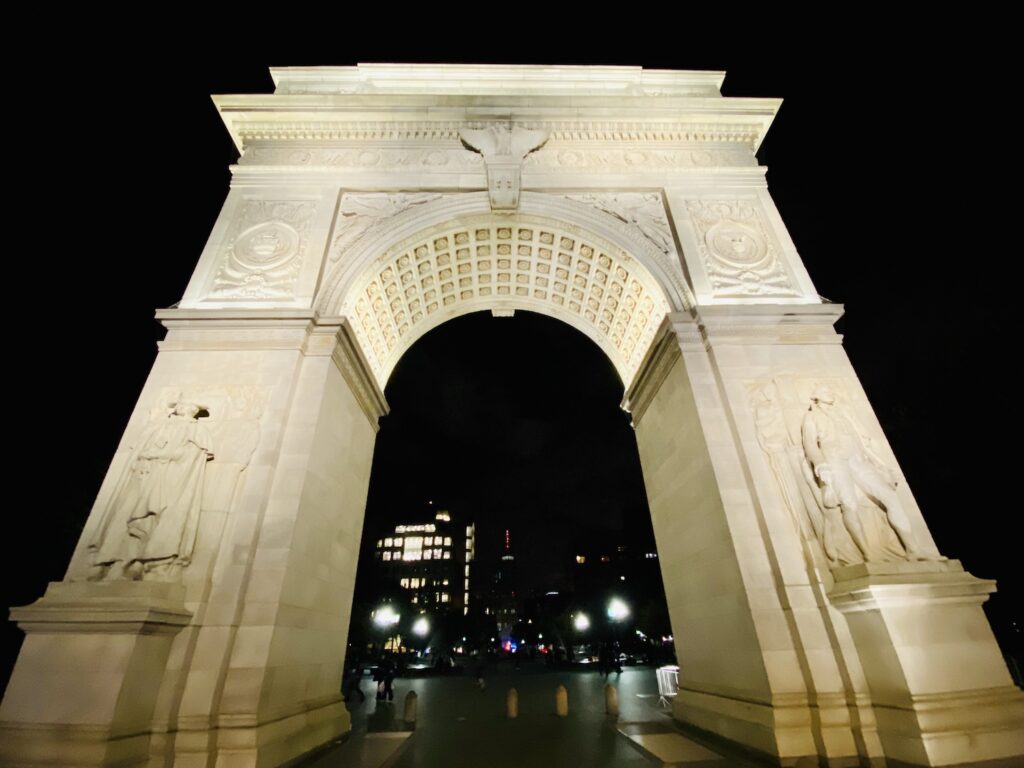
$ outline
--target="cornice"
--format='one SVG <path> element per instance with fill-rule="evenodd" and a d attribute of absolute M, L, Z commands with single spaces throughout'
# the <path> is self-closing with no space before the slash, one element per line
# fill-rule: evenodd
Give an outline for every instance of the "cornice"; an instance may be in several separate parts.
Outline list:
<path fill-rule="evenodd" d="M 543 109 L 532 98 L 529 106 L 474 107 L 424 108 L 397 105 L 392 109 L 356 109 L 347 104 L 290 104 L 277 101 L 311 97 L 263 96 L 213 97 L 226 125 L 240 151 L 252 141 L 295 141 L 458 142 L 460 129 L 482 129 L 496 121 L 510 121 L 524 129 L 546 131 L 552 140 L 563 142 L 673 142 L 737 144 L 757 150 L 780 104 L 779 100 L 734 100 L 748 102 L 742 108 L 724 109 L 733 99 L 709 99 L 707 105 L 694 105 L 691 99 L 670 108 L 660 103 L 658 109 L 632 107 L 620 102 L 592 108 L 567 104 L 563 98 Z"/>
<path fill-rule="evenodd" d="M 679 94 L 718 95 L 725 76 L 723 71 L 645 69 L 638 66 L 431 64 L 361 63 L 355 66 L 333 67 L 271 67 L 270 72 L 278 93 L 340 93 L 371 92 L 452 94 L 473 93 L 477 94 L 606 93 L 626 93 L 656 95 Z"/>

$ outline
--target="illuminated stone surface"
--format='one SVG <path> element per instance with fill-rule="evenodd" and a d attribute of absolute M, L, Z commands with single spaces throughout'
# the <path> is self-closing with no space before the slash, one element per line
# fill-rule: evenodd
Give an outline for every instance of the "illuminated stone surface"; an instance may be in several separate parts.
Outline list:
<path fill-rule="evenodd" d="M 295 758 L 347 730 L 350 721 L 338 694 L 376 427 L 388 375 L 405 350 L 426 331 L 464 312 L 532 310 L 566 321 L 596 341 L 619 372 L 636 431 L 681 669 L 675 717 L 785 761 L 816 755 L 837 766 L 890 757 L 912 764 L 940 765 L 1024 755 L 1024 699 L 1012 684 L 980 606 L 994 587 L 941 557 L 833 327 L 842 308 L 821 303 L 772 201 L 754 155 L 780 101 L 720 97 L 722 74 L 597 68 L 370 65 L 356 68 L 275 70 L 276 94 L 217 97 L 217 105 L 241 153 L 230 192 L 179 306 L 157 314 L 168 330 L 66 574 L 41 600 L 12 614 L 29 635 L 0 710 L 4 765 L 86 765 L 273 766 Z M 143 436 L 179 401 L 203 404 L 212 460 L 204 463 L 197 535 L 183 568 L 123 570 L 127 580 L 96 582 L 90 543 L 137 535 L 126 527 L 103 530 Z M 813 390 L 826 384 L 895 487 L 889 499 L 925 559 L 912 561 L 890 547 L 849 548 L 843 514 L 884 522 L 892 511 L 857 489 L 857 505 L 833 503 L 823 462 L 808 454 L 800 425 Z"/>

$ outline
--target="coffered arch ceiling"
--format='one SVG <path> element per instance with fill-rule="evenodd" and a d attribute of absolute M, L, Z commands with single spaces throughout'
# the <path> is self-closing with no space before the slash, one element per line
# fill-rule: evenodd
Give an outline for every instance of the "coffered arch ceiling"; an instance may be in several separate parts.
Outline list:
<path fill-rule="evenodd" d="M 689 305 L 681 275 L 659 276 L 622 246 L 622 231 L 616 235 L 619 243 L 575 223 L 528 211 L 507 215 L 483 211 L 453 215 L 375 250 L 364 247 L 362 257 L 339 266 L 333 280 L 327 279 L 324 310 L 347 317 L 379 386 L 383 389 L 399 358 L 418 338 L 449 319 L 476 311 L 491 310 L 498 314 L 520 309 L 555 317 L 575 327 L 597 343 L 615 367 L 625 387 L 630 385 L 666 315 Z M 679 268 L 667 258 L 657 265 L 662 272 Z M 652 248 L 649 241 L 639 247 L 650 262 Z M 358 270 L 353 261 L 363 262 Z"/>

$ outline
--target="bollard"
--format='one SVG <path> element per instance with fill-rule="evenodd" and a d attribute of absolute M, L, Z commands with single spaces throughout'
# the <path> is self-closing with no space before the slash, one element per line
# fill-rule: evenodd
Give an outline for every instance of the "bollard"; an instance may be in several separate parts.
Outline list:
<path fill-rule="evenodd" d="M 618 717 L 619 713 L 619 703 L 618 699 L 617 688 L 610 684 L 606 684 L 605 689 L 606 714 L 610 716 Z"/>
<path fill-rule="evenodd" d="M 564 717 L 568 715 L 568 696 L 567 691 L 564 685 L 559 685 L 556 691 L 555 703 L 556 713 L 559 716 Z"/>
<path fill-rule="evenodd" d="M 507 718 L 514 719 L 518 717 L 518 696 L 516 688 L 510 688 L 507 693 L 506 700 L 506 710 Z"/>
<path fill-rule="evenodd" d="M 404 712 L 404 719 L 406 723 L 415 723 L 417 719 L 418 703 L 418 694 L 414 691 L 410 690 L 405 697 Z"/>

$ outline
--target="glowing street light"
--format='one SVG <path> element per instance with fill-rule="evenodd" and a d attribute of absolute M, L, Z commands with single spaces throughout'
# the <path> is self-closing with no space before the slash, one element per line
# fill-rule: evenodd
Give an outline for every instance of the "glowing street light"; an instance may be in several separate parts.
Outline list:
<path fill-rule="evenodd" d="M 429 621 L 425 616 L 421 616 L 412 624 L 412 632 L 419 637 L 425 637 L 430 631 Z"/>
<path fill-rule="evenodd" d="M 372 617 L 373 622 L 378 628 L 385 629 L 394 626 L 400 621 L 400 616 L 391 605 L 386 605 L 373 612 Z"/>
<path fill-rule="evenodd" d="M 621 622 L 630 616 L 630 610 L 627 604 L 619 598 L 612 598 L 608 604 L 607 615 L 609 619 L 616 622 Z"/>
<path fill-rule="evenodd" d="M 575 629 L 580 632 L 586 631 L 590 626 L 590 621 L 586 614 L 580 613 L 575 616 L 574 623 Z"/>

